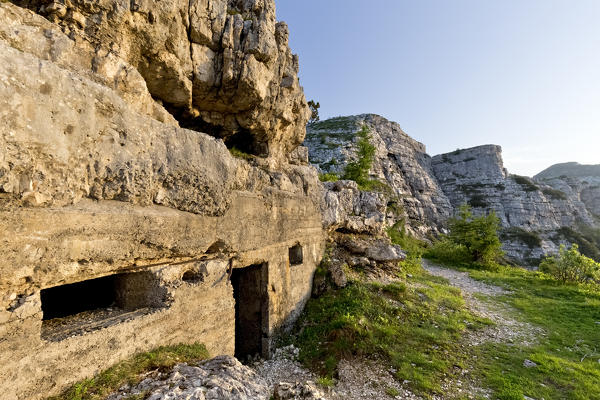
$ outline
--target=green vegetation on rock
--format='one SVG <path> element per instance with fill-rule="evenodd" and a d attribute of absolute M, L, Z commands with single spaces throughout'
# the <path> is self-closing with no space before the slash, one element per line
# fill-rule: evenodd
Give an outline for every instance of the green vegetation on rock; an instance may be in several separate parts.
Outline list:
<path fill-rule="evenodd" d="M 522 187 L 524 191 L 529 192 L 539 191 L 540 189 L 530 178 L 523 176 L 515 175 L 511 175 L 511 178 L 518 184 Z"/>
<path fill-rule="evenodd" d="M 319 174 L 319 180 L 322 182 L 335 182 L 339 180 L 339 176 L 337 174 L 333 173 L 325 173 L 323 174 Z"/>
<path fill-rule="evenodd" d="M 204 345 L 200 344 L 186 345 L 181 344 L 173 346 L 163 346 L 149 352 L 138 354 L 127 360 L 122 361 L 94 377 L 77 383 L 60 395 L 49 398 L 48 400 L 101 400 L 125 384 L 134 385 L 141 382 L 145 373 L 157 369 L 167 369 L 181 363 L 191 363 L 209 358 L 209 354 Z"/>
<path fill-rule="evenodd" d="M 357 143 L 358 148 L 357 153 L 358 160 L 350 162 L 346 165 L 342 178 L 348 180 L 352 180 L 356 182 L 361 190 L 367 191 L 370 190 L 384 189 L 383 186 L 388 186 L 376 180 L 370 179 L 369 172 L 373 164 L 375 153 L 375 146 L 370 143 L 370 135 L 369 128 L 365 124 L 357 134 L 359 139 Z"/>
<path fill-rule="evenodd" d="M 249 161 L 255 158 L 256 157 L 252 155 L 241 150 L 236 147 L 230 147 L 229 150 L 230 154 L 234 157 L 248 161 Z"/>
<path fill-rule="evenodd" d="M 428 246 L 427 243 L 422 240 L 416 238 L 406 232 L 405 225 L 405 221 L 402 220 L 387 229 L 387 235 L 390 239 L 392 243 L 400 246 L 405 251 L 407 256 L 405 260 L 400 263 L 401 271 L 408 272 L 419 271 L 421 268 L 421 259 Z"/>
<path fill-rule="evenodd" d="M 503 240 L 518 241 L 526 244 L 531 249 L 541 246 L 542 240 L 540 236 L 535 232 L 527 231 L 521 228 L 517 227 L 512 227 L 502 230 L 500 235 Z"/>
<path fill-rule="evenodd" d="M 568 242 L 577 244 L 581 253 L 586 256 L 600 262 L 600 229 L 595 229 L 590 227 L 582 226 L 576 230 L 570 227 L 562 227 L 556 231 L 558 232 L 553 239 L 558 241 L 562 239 L 568 241 Z"/>
<path fill-rule="evenodd" d="M 551 188 L 544 188 L 542 191 L 543 194 L 555 200 L 567 200 L 567 195 L 563 191 Z"/>

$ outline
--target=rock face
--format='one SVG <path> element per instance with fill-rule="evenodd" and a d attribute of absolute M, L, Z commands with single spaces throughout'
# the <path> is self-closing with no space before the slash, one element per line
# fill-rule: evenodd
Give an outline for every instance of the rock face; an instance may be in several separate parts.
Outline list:
<path fill-rule="evenodd" d="M 248 153 L 283 158 L 302 142 L 309 113 L 297 76 L 299 64 L 298 57 L 292 54 L 288 46 L 288 29 L 286 24 L 276 21 L 274 0 L 177 0 L 173 1 L 129 0 L 104 0 L 92 2 L 84 0 L 15 0 L 14 3 L 39 13 L 57 25 L 77 48 L 87 52 L 86 67 L 101 75 L 112 75 L 114 86 L 128 86 L 131 72 L 137 82 L 141 77 L 151 96 L 168 109 L 185 126 L 225 139 L 228 144 Z M 61 36 L 53 33 L 59 40 L 58 48 L 66 42 Z"/>
<path fill-rule="evenodd" d="M 560 243 L 567 243 L 556 234 L 562 227 L 594 226 L 596 222 L 591 210 L 583 200 L 582 192 L 588 194 L 588 204 L 594 205 L 593 195 L 589 187 L 593 184 L 576 184 L 572 178 L 555 178 L 541 181 L 509 174 L 503 166 L 501 148 L 494 145 L 486 145 L 445 154 L 433 157 L 432 164 L 435 175 L 444 191 L 455 208 L 465 203 L 470 204 L 476 212 L 486 212 L 493 209 L 506 229 L 502 237 L 504 249 L 509 257 L 522 262 L 528 259 L 536 259 L 547 253 L 556 251 Z M 571 185 L 565 181 L 571 179 Z"/>
<path fill-rule="evenodd" d="M 548 168 L 535 176 L 534 179 L 549 185 L 558 190 L 561 190 L 571 195 L 568 197 L 579 197 L 586 207 L 597 219 L 600 215 L 600 165 L 583 165 L 576 163 L 564 163 L 562 164 L 557 164 Z"/>
<path fill-rule="evenodd" d="M 5 399 L 36 399 L 52 395 L 80 379 L 87 378 L 129 356 L 162 345 L 203 342 L 211 354 L 268 355 L 277 336 L 289 328 L 309 298 L 314 273 L 325 243 L 320 210 L 321 189 L 315 169 L 304 164 L 301 150 L 290 151 L 303 139 L 305 116 L 304 99 L 295 74 L 297 62 L 288 51 L 285 25 L 275 23 L 273 2 L 68 1 L 64 2 L 14 1 L 31 9 L 0 1 L 0 308 L 0 383 Z M 233 158 L 227 146 L 247 144 L 268 147 L 269 157 Z M 205 78 L 195 50 L 209 54 L 214 53 L 215 74 L 222 74 L 218 84 Z M 179 126 L 211 128 L 211 135 Z"/>
<path fill-rule="evenodd" d="M 600 177 L 600 165 L 583 165 L 575 162 L 556 164 L 549 167 L 543 171 L 535 175 L 533 179 L 540 180 L 556 178 L 577 177 L 583 178 L 590 177 Z"/>
<path fill-rule="evenodd" d="M 347 163 L 357 158 L 357 132 L 365 125 L 370 131 L 370 141 L 376 148 L 374 161 L 370 174 L 372 178 L 380 181 L 390 188 L 388 214 L 388 225 L 392 225 L 396 222 L 405 219 L 407 228 L 422 236 L 433 229 L 434 233 L 451 215 L 452 207 L 432 173 L 431 162 L 424 145 L 409 137 L 398 124 L 376 115 L 367 114 L 356 116 L 336 118 L 308 125 L 305 144 L 309 149 L 310 161 L 318 167 L 321 172 L 342 174 Z"/>
<path fill-rule="evenodd" d="M 364 192 L 359 190 L 355 181 L 342 180 L 335 182 L 325 182 L 321 204 L 324 226 L 330 230 L 340 230 L 351 233 L 362 233 L 374 235 L 380 235 L 384 233 L 387 225 L 387 200 L 385 195 L 375 192 Z"/>

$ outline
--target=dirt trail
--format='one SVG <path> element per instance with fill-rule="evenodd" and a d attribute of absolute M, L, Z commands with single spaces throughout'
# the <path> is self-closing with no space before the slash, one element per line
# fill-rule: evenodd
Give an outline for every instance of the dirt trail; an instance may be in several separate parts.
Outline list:
<path fill-rule="evenodd" d="M 498 301 L 484 300 L 480 295 L 493 297 L 511 293 L 500 287 L 491 285 L 472 279 L 467 272 L 462 272 L 439 265 L 423 259 L 423 266 L 430 274 L 447 279 L 451 285 L 460 289 L 470 310 L 480 316 L 490 319 L 495 325 L 481 331 L 471 332 L 468 338 L 469 345 L 476 345 L 487 342 L 504 343 L 516 343 L 527 346 L 534 344 L 542 333 L 542 330 L 530 324 L 516 320 L 512 317 L 517 311 L 505 304 Z"/>

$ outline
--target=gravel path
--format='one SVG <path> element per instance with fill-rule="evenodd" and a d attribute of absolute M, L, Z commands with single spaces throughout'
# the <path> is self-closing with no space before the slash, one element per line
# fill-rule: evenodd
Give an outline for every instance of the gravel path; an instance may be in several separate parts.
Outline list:
<path fill-rule="evenodd" d="M 502 288 L 484 283 L 470 278 L 468 273 L 450 269 L 423 259 L 423 266 L 430 274 L 447 279 L 451 285 L 461 289 L 467 305 L 471 310 L 480 316 L 490 319 L 495 325 L 483 330 L 472 332 L 468 338 L 469 345 L 476 345 L 487 342 L 504 343 L 516 343 L 527 346 L 534 344 L 539 336 L 544 334 L 542 330 L 530 324 L 516 320 L 510 315 L 518 312 L 502 302 L 482 300 L 477 294 L 492 297 L 511 293 Z"/>

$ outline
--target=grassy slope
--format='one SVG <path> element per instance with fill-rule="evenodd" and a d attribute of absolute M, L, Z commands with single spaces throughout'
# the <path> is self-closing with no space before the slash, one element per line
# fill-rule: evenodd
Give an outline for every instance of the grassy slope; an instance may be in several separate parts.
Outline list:
<path fill-rule="evenodd" d="M 396 376 L 400 381 L 409 380 L 414 391 L 426 395 L 441 392 L 440 382 L 442 377 L 456 373 L 463 368 L 468 356 L 459 351 L 460 339 L 467 329 L 477 329 L 490 322 L 473 316 L 467 309 L 458 289 L 451 287 L 442 279 L 434 277 L 422 271 L 413 271 L 406 284 L 400 282 L 387 285 L 355 281 L 343 289 L 326 293 L 321 297 L 310 301 L 299 323 L 299 332 L 295 341 L 301 350 L 300 357 L 303 362 L 326 377 L 333 377 L 338 363 L 341 359 L 356 356 L 368 356 L 376 354 L 387 360 L 396 371 Z"/>
<path fill-rule="evenodd" d="M 98 400 L 106 398 L 106 396 L 125 384 L 135 385 L 142 380 L 142 375 L 146 372 L 159 369 L 161 370 L 170 368 L 177 364 L 187 362 L 187 363 L 207 359 L 209 355 L 204 345 L 196 344 L 192 345 L 181 345 L 160 347 L 152 351 L 138 354 L 130 359 L 123 361 L 112 367 L 102 372 L 96 377 L 84 380 L 74 385 L 59 396 L 52 397 L 48 400 Z M 144 399 L 143 395 L 131 398 L 131 400 Z"/>
<path fill-rule="evenodd" d="M 513 293 L 500 298 L 520 312 L 514 316 L 544 329 L 546 336 L 539 337 L 539 343 L 531 348 L 524 347 L 517 344 L 515 346 L 487 344 L 475 350 L 480 353 L 477 368 L 480 372 L 482 380 L 490 387 L 495 389 L 498 399 L 523 399 L 524 395 L 537 399 L 600 399 L 600 289 L 586 286 L 570 285 L 562 285 L 542 274 L 516 268 L 503 268 L 496 272 L 480 271 L 471 271 L 471 277 L 510 289 Z M 536 368 L 527 368 L 522 365 L 526 358 L 538 364 Z"/>

